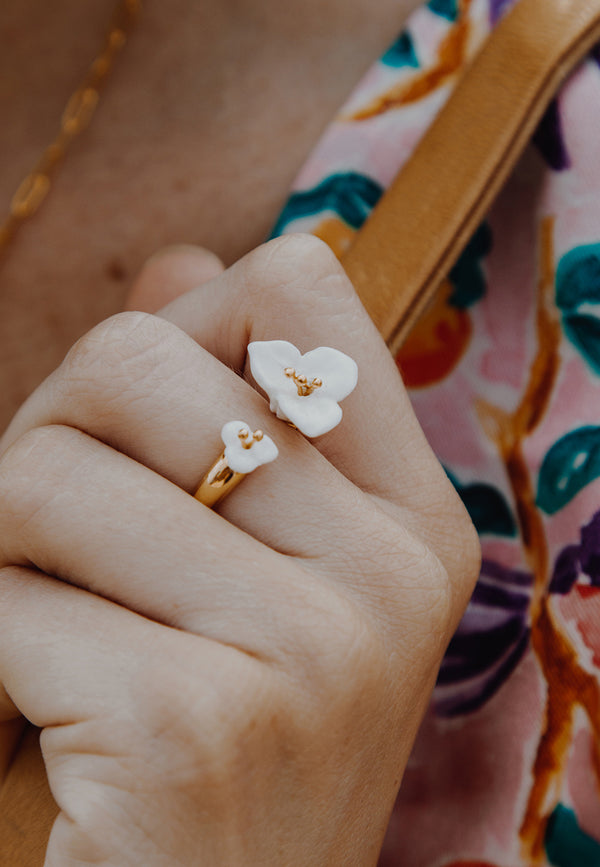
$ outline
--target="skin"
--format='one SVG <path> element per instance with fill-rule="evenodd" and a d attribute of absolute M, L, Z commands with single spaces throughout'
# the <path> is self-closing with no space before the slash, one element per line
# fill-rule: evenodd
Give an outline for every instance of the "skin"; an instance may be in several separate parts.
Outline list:
<path fill-rule="evenodd" d="M 401 777 L 443 653 L 471 593 L 480 559 L 473 525 L 418 426 L 394 364 L 337 261 L 323 243 L 300 235 L 259 247 L 225 269 L 264 235 L 306 150 L 366 66 L 396 31 L 399 4 L 384 4 L 377 28 L 366 2 L 319 4 L 321 19 L 272 3 L 214 3 L 213 18 L 182 0 L 177 11 L 149 4 L 136 46 L 124 57 L 117 88 L 104 94 L 102 123 L 71 156 L 41 213 L 20 235 L 2 269 L 4 414 L 8 426 L 0 442 L 0 714 L 7 734 L 23 716 L 39 727 L 50 785 L 61 811 L 50 837 L 45 867 L 84 865 L 307 864 L 375 864 Z M 289 339 L 303 351 L 325 344 L 345 351 L 359 363 L 359 386 L 344 402 L 340 427 L 312 442 L 274 417 L 246 367 L 249 340 Z M 226 420 L 240 417 L 276 440 L 281 456 L 246 479 L 214 513 L 189 496 L 221 449 L 219 430 Z M 126 110 L 143 102 L 154 67 L 170 119 L 149 145 L 139 137 L 140 116 Z M 173 68 L 171 41 L 158 59 L 151 51 L 159 23 L 177 40 L 182 74 L 165 81 L 160 64 Z M 42 99 L 32 128 L 23 122 L 23 101 L 12 104 L 19 136 L 42 139 Z M 324 71 L 305 61 L 336 56 L 340 75 L 319 89 Z M 134 279 L 110 280 L 107 263 L 116 250 Z M 148 255 L 172 240 L 200 240 L 215 251 L 180 246 Z M 82 30 L 91 42 L 106 4 L 98 4 Z M 193 100 L 205 132 L 186 139 Z M 58 77 L 65 76 L 57 26 L 52 43 Z M 56 6 L 61 25 L 76 5 L 66 0 Z M 253 84 L 276 77 L 279 84 L 264 96 Z M 21 5 L 13 3 L 12 27 L 24 27 Z M 269 165 L 269 183 L 256 183 L 257 166 Z M 183 165 L 189 190 L 177 189 L 175 174 Z M 214 188 L 216 153 L 226 181 Z M 191 24 L 206 52 L 191 48 Z M 115 169 L 109 185 L 101 183 L 107 162 Z M 11 69 L 25 62 L 12 44 Z M 14 153 L 7 172 L 20 173 Z M 342 48 L 351 32 L 354 53 Z M 130 204 L 123 214 L 118 189 Z M 12 745 L 5 734 L 4 761 Z"/>
<path fill-rule="evenodd" d="M 123 309 L 128 291 L 147 258 L 166 245 L 185 243 L 206 247 L 229 265 L 265 239 L 297 173 L 321 132 L 371 63 L 395 37 L 415 0 L 379 0 L 377 16 L 368 0 L 307 0 L 283 3 L 278 0 L 145 0 L 143 14 L 111 75 L 90 128 L 73 145 L 40 212 L 23 228 L 0 264 L 0 430 L 4 429 L 22 402 L 59 363 L 75 340 L 104 318 Z M 53 138 L 66 101 L 99 48 L 116 0 L 54 0 L 5 0 L 0 17 L 0 102 L 6 135 L 0 135 L 0 199 L 6 207 L 15 189 Z"/>

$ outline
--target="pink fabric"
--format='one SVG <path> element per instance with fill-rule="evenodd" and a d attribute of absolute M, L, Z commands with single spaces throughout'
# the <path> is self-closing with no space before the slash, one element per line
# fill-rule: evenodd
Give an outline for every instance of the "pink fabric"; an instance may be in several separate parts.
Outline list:
<path fill-rule="evenodd" d="M 434 307 L 397 359 L 425 433 L 461 493 L 481 534 L 484 566 L 477 590 L 443 664 L 434 699 L 409 762 L 380 863 L 413 867 L 555 864 L 564 867 L 600 866 L 600 66 L 591 55 L 564 86 L 523 158 L 489 214 L 484 227 L 453 270 Z M 312 231 L 341 253 L 378 196 L 408 157 L 508 2 L 477 0 L 460 4 L 433 0 L 414 14 L 393 53 L 375 64 L 327 130 L 300 174 L 275 232 Z M 514 410 L 520 405 L 538 408 L 539 419 L 521 431 Z M 446 68 L 440 47 L 450 39 L 460 48 L 457 68 Z M 437 69 L 437 80 L 414 99 L 415 86 Z M 510 460 L 493 430 L 514 441 Z"/>

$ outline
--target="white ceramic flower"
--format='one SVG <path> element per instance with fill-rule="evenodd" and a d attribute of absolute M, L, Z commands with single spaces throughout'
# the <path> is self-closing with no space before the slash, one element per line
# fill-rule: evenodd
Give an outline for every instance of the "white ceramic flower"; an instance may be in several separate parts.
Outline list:
<path fill-rule="evenodd" d="M 242 421 L 233 420 L 225 424 L 222 429 L 221 436 L 225 446 L 225 458 L 229 467 L 235 472 L 248 474 L 261 465 L 273 461 L 278 455 L 277 447 L 271 438 L 264 434 L 260 430 L 252 432 L 251 427 Z"/>
<path fill-rule="evenodd" d="M 356 386 L 358 373 L 357 365 L 350 357 L 338 350 L 328 347 L 319 347 L 302 355 L 294 345 L 285 340 L 251 342 L 248 346 L 250 365 L 253 377 L 269 396 L 271 410 L 280 418 L 290 422 L 308 437 L 316 437 L 333 429 L 342 419 L 342 411 L 338 402 L 351 393 Z"/>

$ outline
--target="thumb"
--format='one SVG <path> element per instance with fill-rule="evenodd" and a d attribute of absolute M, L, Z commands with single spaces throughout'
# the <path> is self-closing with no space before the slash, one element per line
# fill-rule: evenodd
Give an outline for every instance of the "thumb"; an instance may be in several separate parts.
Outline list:
<path fill-rule="evenodd" d="M 176 245 L 161 249 L 147 260 L 133 283 L 125 301 L 124 310 L 135 310 L 154 313 L 180 296 L 219 275 L 226 268 L 221 260 L 209 250 L 191 245 Z"/>

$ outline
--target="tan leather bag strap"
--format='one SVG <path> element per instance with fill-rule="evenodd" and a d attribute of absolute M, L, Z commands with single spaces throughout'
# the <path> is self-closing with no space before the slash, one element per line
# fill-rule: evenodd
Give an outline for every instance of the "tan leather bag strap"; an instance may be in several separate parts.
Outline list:
<path fill-rule="evenodd" d="M 0 792 L 0 867 L 42 867 L 50 830 L 58 812 L 57 806 L 50 792 L 39 744 L 39 733 L 37 729 L 28 726 Z"/>
<path fill-rule="evenodd" d="M 343 261 L 367 309 L 394 351 L 462 250 L 518 158 L 557 87 L 569 71 L 600 38 L 600 0 L 521 0 L 496 28 L 402 172 L 380 202 Z M 47 839 L 57 809 L 48 789 L 35 729 L 28 732 L 0 790 L 0 864 L 12 867 L 42 867 Z"/>
<path fill-rule="evenodd" d="M 397 351 L 478 226 L 522 152 L 561 82 L 600 38 L 600 0 L 520 0 L 493 31 L 411 157 L 383 197 L 342 261 L 366 308 L 393 352 Z"/>

